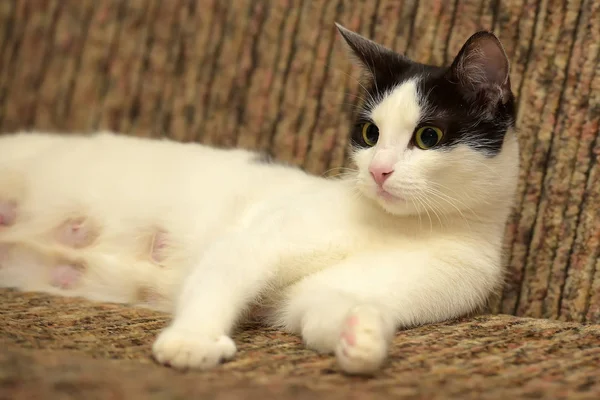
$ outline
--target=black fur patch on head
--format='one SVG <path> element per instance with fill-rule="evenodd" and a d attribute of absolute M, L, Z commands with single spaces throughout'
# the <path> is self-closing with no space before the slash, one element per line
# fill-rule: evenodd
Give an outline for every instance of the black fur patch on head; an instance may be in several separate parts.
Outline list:
<path fill-rule="evenodd" d="M 371 122 L 365 116 L 369 114 L 371 109 L 394 88 L 411 79 L 417 79 L 423 115 L 415 131 L 424 126 L 435 126 L 443 131 L 442 140 L 432 149 L 443 149 L 463 143 L 492 157 L 500 152 L 507 130 L 515 125 L 515 100 L 510 87 L 509 63 L 501 43 L 493 33 L 484 31 L 476 33 L 467 40 L 450 66 L 443 67 L 417 63 L 368 39 L 337 25 L 342 36 L 353 54 L 364 68 L 367 78 L 365 82 L 367 101 L 363 104 L 352 133 L 352 145 L 359 147 L 368 147 L 363 138 L 362 127 L 365 122 Z M 410 144 L 415 145 L 414 136 Z"/>

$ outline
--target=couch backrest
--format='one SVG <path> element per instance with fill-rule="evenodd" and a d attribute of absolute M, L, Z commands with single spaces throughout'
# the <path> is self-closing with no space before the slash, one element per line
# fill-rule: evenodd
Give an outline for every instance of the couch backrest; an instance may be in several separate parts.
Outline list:
<path fill-rule="evenodd" d="M 334 26 L 334 20 L 422 62 L 440 63 L 449 61 L 468 36 L 480 29 L 493 29 L 501 38 L 512 61 L 512 85 L 518 97 L 522 171 L 514 214 L 507 228 L 506 242 L 508 273 L 504 293 L 492 303 L 492 311 L 528 316 L 600 322 L 600 140 L 598 134 L 600 116 L 599 1 L 561 1 L 505 0 L 501 2 L 468 0 L 456 1 L 320 1 L 204 0 L 154 1 L 80 0 L 30 1 L 2 1 L 0 5 L 0 132 L 29 128 L 66 131 L 115 130 L 134 135 L 169 136 L 178 140 L 269 149 L 280 159 L 298 164 L 317 174 L 343 165 L 352 107 L 358 95 L 357 72 L 348 61 Z"/>

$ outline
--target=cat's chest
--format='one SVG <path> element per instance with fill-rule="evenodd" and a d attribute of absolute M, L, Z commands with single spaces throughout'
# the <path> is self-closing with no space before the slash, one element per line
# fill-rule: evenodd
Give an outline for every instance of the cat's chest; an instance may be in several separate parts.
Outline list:
<path fill-rule="evenodd" d="M 271 249 L 277 252 L 278 267 L 277 282 L 282 285 L 289 284 L 305 276 L 344 262 L 360 253 L 375 252 L 413 248 L 419 239 L 407 225 L 406 230 L 389 221 L 387 216 L 375 213 L 365 205 L 355 201 L 352 197 L 338 188 L 325 187 L 320 191 L 307 191 L 279 197 L 255 210 L 249 217 L 248 226 L 254 226 L 259 235 L 249 240 L 261 240 L 263 249 Z"/>
<path fill-rule="evenodd" d="M 369 229 L 369 222 L 360 217 L 360 210 L 352 200 L 347 198 L 341 188 L 331 185 L 312 185 L 289 193 L 283 193 L 259 205 L 248 213 L 244 224 L 252 224 L 261 225 L 271 233 L 291 241 L 308 242 L 332 244 L 338 242 L 341 247 L 345 242 L 363 234 Z"/>

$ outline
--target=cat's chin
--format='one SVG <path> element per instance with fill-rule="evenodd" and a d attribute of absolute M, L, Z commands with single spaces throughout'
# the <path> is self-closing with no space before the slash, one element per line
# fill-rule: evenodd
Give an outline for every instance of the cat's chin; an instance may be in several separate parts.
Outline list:
<path fill-rule="evenodd" d="M 366 196 L 380 207 L 383 211 L 396 216 L 408 216 L 417 214 L 417 211 L 411 202 L 401 196 L 385 190 L 379 188 L 366 192 L 368 191 L 364 191 Z"/>
<path fill-rule="evenodd" d="M 399 203 L 406 203 L 406 201 L 403 197 L 385 190 L 385 189 L 379 187 L 379 188 L 376 189 L 376 194 L 377 198 L 382 200 L 386 202 Z"/>
<path fill-rule="evenodd" d="M 377 204 L 386 212 L 392 215 L 400 217 L 404 217 L 417 214 L 417 212 L 413 206 L 409 203 L 404 200 L 396 199 L 398 198 L 385 199 L 381 197 L 378 197 Z"/>

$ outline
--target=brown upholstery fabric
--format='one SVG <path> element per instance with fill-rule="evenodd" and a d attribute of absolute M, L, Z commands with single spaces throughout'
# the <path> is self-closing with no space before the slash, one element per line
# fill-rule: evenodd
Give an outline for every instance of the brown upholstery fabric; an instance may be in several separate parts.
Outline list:
<path fill-rule="evenodd" d="M 146 399 L 150 398 L 259 399 L 369 399 L 390 394 L 407 398 L 448 399 L 482 399 L 543 398 L 596 399 L 600 396 L 598 373 L 600 362 L 600 325 L 583 326 L 579 324 L 537 319 L 521 318 L 506 315 L 486 316 L 427 326 L 400 332 L 395 339 L 389 361 L 381 373 L 372 378 L 350 378 L 340 374 L 332 358 L 318 355 L 304 348 L 298 338 L 258 326 L 248 325 L 234 336 L 240 350 L 235 360 L 208 372 L 179 373 L 154 364 L 150 357 L 150 346 L 155 336 L 168 320 L 164 315 L 131 307 L 98 304 L 71 299 L 5 291 L 0 306 L 2 319 L 0 347 L 0 399 L 3 390 L 10 399 L 78 398 Z"/>
<path fill-rule="evenodd" d="M 353 107 L 358 100 L 357 71 L 349 62 L 332 22 L 339 22 L 417 60 L 432 63 L 449 62 L 469 35 L 480 29 L 493 29 L 500 37 L 512 62 L 512 86 L 518 97 L 522 170 L 515 211 L 506 231 L 507 282 L 502 294 L 490 304 L 492 312 L 527 317 L 591 323 L 600 323 L 600 28 L 600 2 L 596 0 L 355 0 L 1 0 L 0 5 L 0 133 L 26 129 L 39 129 L 64 132 L 109 129 L 128 134 L 269 150 L 279 159 L 299 165 L 314 173 L 334 173 L 345 164 L 346 139 Z M 120 398 L 169 398 L 194 392 L 203 398 L 258 397 L 312 398 L 313 390 L 335 389 L 325 397 L 359 397 L 369 392 L 428 398 L 491 398 L 540 397 L 599 398 L 599 327 L 538 319 L 522 319 L 501 315 L 425 327 L 401 333 L 394 346 L 392 361 L 381 377 L 366 381 L 331 374 L 331 361 L 302 349 L 297 339 L 273 331 L 251 330 L 237 337 L 242 350 L 239 360 L 211 373 L 181 375 L 149 364 L 148 345 L 166 317 L 120 307 L 0 291 L 0 358 L 0 394 L 22 390 L 22 398 L 65 398 L 79 395 Z"/>

